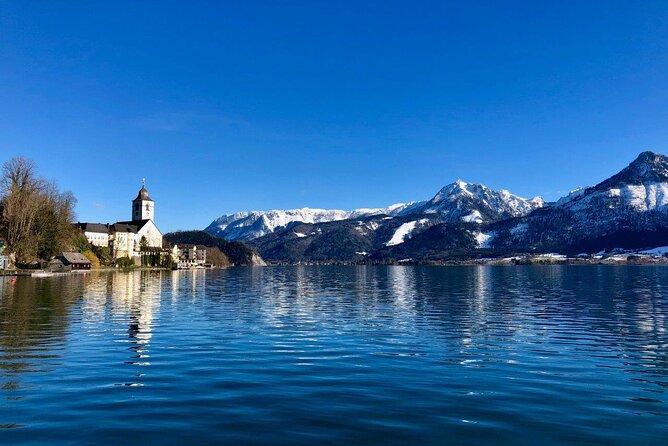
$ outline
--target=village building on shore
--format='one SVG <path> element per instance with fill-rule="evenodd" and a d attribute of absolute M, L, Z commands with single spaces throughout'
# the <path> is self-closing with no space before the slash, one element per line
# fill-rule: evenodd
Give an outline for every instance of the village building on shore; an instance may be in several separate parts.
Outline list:
<path fill-rule="evenodd" d="M 185 269 L 201 267 L 205 267 L 207 264 L 207 249 L 204 245 L 183 244 L 177 246 L 178 256 L 177 269 Z"/>
<path fill-rule="evenodd" d="M 186 245 L 163 248 L 163 237 L 154 220 L 155 201 L 149 196 L 144 180 L 136 198 L 132 200 L 131 220 L 117 222 L 110 224 L 84 222 L 75 224 L 92 246 L 107 249 L 110 257 L 115 260 L 126 258 L 131 260 L 136 266 L 162 266 L 168 264 L 180 269 L 202 267 L 206 265 L 206 247 L 198 245 Z"/>
<path fill-rule="evenodd" d="M 84 234 L 90 243 L 95 246 L 102 247 L 107 247 L 109 244 L 109 224 L 93 223 L 77 223 L 76 225 Z"/>
<path fill-rule="evenodd" d="M 87 271 L 91 269 L 91 263 L 89 259 L 81 253 L 71 252 L 63 252 L 61 255 L 57 256 L 49 262 L 49 271 L 54 272 Z"/>

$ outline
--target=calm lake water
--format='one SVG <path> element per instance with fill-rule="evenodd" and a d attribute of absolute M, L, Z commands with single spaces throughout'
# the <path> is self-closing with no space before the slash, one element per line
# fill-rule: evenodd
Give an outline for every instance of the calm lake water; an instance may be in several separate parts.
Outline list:
<path fill-rule="evenodd" d="M 0 279 L 0 443 L 135 444 L 480 444 L 668 444 L 668 267 L 563 266 L 519 267 L 288 267 L 242 268 L 217 271 L 98 273 L 68 277 Z"/>

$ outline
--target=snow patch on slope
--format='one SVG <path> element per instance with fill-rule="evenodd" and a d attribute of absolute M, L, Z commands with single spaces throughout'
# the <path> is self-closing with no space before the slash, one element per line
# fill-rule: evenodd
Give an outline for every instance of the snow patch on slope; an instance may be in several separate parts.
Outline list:
<path fill-rule="evenodd" d="M 486 232 L 478 232 L 474 233 L 474 238 L 475 238 L 479 248 L 483 249 L 490 248 L 491 243 L 496 235 L 494 231 L 484 233 Z"/>
<path fill-rule="evenodd" d="M 404 223 L 395 231 L 392 237 L 385 245 L 389 247 L 390 246 L 394 246 L 403 243 L 407 240 L 411 238 L 413 232 L 418 225 L 424 224 L 430 220 L 427 219 L 421 219 L 421 220 Z"/>
<path fill-rule="evenodd" d="M 574 210 L 586 209 L 595 201 L 602 201 L 606 203 L 608 208 L 628 207 L 636 211 L 665 210 L 668 206 L 668 183 L 646 183 L 644 184 L 629 184 L 587 194 L 580 193 L 576 194 L 572 194 L 558 201 L 557 204 Z"/>
<path fill-rule="evenodd" d="M 469 214 L 463 217 L 462 216 L 462 221 L 467 222 L 482 223 L 483 219 L 479 211 L 475 210 Z"/>
<path fill-rule="evenodd" d="M 638 210 L 645 211 L 665 207 L 668 203 L 668 184 L 664 183 L 651 183 L 643 185 L 628 185 L 620 190 L 620 197 L 630 206 Z"/>
<path fill-rule="evenodd" d="M 658 256 L 662 256 L 668 253 L 668 246 L 661 246 L 663 247 L 658 247 L 651 249 L 640 251 L 638 252 L 641 254 L 654 255 Z"/>
<path fill-rule="evenodd" d="M 565 205 L 565 204 L 574 200 L 584 195 L 586 188 L 584 187 L 577 187 L 577 188 L 571 191 L 570 191 L 568 195 L 559 199 L 556 203 L 558 205 Z"/>

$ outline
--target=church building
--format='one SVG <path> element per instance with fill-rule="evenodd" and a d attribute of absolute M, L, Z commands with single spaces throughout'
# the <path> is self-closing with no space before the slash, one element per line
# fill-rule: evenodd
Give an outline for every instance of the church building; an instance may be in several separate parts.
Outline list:
<path fill-rule="evenodd" d="M 142 251 L 149 251 L 162 250 L 162 234 L 154 222 L 155 202 L 151 199 L 143 181 L 137 196 L 132 202 L 131 220 L 121 221 L 108 225 L 85 223 L 78 224 L 87 239 L 93 244 L 100 246 L 103 237 L 99 233 L 101 228 L 108 228 L 108 237 L 104 241 L 107 245 L 111 256 L 116 259 L 127 257 L 139 264 Z"/>

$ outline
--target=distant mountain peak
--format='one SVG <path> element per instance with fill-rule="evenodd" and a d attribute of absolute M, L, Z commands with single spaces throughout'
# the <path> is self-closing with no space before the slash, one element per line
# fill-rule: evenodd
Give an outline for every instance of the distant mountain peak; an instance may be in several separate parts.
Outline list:
<path fill-rule="evenodd" d="M 603 190 L 612 188 L 616 188 L 627 185 L 637 185 L 651 183 L 664 183 L 668 182 L 668 158 L 664 155 L 650 151 L 646 151 L 639 154 L 638 157 L 618 173 L 597 185 L 589 189 L 592 191 Z"/>
<path fill-rule="evenodd" d="M 481 184 L 467 182 L 461 179 L 457 179 L 456 181 L 443 187 L 434 197 L 431 201 L 437 201 L 447 199 L 451 200 L 463 194 L 471 196 L 479 194 L 489 189 L 488 187 Z"/>
<path fill-rule="evenodd" d="M 656 162 L 662 159 L 666 160 L 666 156 L 659 153 L 648 150 L 640 153 L 638 156 L 631 164 L 637 163 Z"/>
<path fill-rule="evenodd" d="M 431 214 L 438 214 L 447 221 L 458 221 L 482 223 L 495 221 L 506 218 L 524 215 L 544 205 L 543 199 L 538 197 L 528 200 L 512 193 L 505 189 L 497 191 L 478 183 L 469 183 L 458 178 L 456 181 L 444 187 L 431 199 L 412 211 L 419 210 L 424 213 Z"/>
<path fill-rule="evenodd" d="M 660 175 L 662 179 L 668 179 L 668 157 L 664 156 L 664 155 L 649 151 L 644 151 L 625 169 L 631 171 L 639 178 L 643 178 L 650 174 L 656 174 Z"/>
<path fill-rule="evenodd" d="M 558 201 L 555 205 L 575 211 L 584 210 L 596 216 L 597 223 L 612 221 L 620 215 L 648 211 L 668 211 L 668 157 L 651 151 L 644 151 L 626 167 L 613 176 L 594 186 L 583 189 L 579 189 Z"/>

